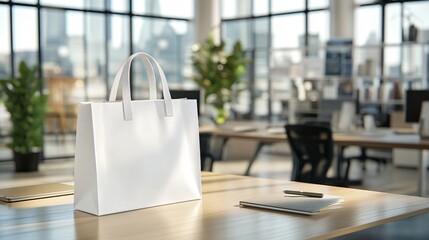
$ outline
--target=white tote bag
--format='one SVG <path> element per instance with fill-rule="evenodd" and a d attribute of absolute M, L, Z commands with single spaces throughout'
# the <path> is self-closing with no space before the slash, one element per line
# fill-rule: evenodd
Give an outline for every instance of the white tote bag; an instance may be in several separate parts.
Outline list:
<path fill-rule="evenodd" d="M 164 73 L 154 58 L 145 53 L 136 53 L 128 58 L 122 65 L 115 78 L 108 102 L 92 102 L 79 104 L 77 125 L 74 180 L 75 186 L 74 204 L 75 209 L 97 215 L 102 215 L 143 208 L 192 200 L 201 199 L 200 153 L 199 144 L 199 132 L 196 100 L 180 99 L 172 100 L 169 91 Z M 150 100 L 131 101 L 129 76 L 130 72 L 130 64 L 135 57 L 141 57 L 144 62 L 148 76 L 150 95 Z M 156 99 L 156 88 L 154 66 L 160 77 L 164 99 Z M 120 81 L 122 90 L 123 101 L 115 101 Z"/>

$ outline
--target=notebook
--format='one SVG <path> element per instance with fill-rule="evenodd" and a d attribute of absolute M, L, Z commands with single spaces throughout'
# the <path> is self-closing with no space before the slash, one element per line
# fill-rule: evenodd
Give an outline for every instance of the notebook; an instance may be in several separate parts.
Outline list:
<path fill-rule="evenodd" d="M 278 194 L 274 195 L 268 195 L 261 197 L 254 198 L 240 201 L 239 204 L 244 207 L 260 208 L 265 209 L 281 211 L 301 214 L 308 215 L 314 215 L 319 213 L 322 208 L 332 205 L 342 200 L 343 197 L 326 195 L 322 198 L 316 198 L 301 196 L 293 196 Z"/>
<path fill-rule="evenodd" d="M 285 128 L 283 127 L 271 127 L 267 129 L 267 132 L 273 134 L 285 134 Z"/>
<path fill-rule="evenodd" d="M 58 183 L 51 183 L 49 184 L 44 184 L 27 186 L 10 188 L 0 189 L 0 200 L 6 202 L 15 202 L 29 200 L 45 198 L 68 195 L 72 195 L 74 191 L 74 186 Z"/>

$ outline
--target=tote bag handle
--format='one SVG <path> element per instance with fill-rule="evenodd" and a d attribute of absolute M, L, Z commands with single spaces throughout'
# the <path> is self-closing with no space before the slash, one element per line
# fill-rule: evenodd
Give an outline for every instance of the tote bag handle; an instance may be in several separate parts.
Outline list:
<path fill-rule="evenodd" d="M 148 75 L 150 98 L 151 101 L 157 99 L 156 89 L 155 74 L 154 69 L 152 63 L 154 63 L 160 77 L 164 99 L 165 111 L 167 117 L 173 116 L 173 110 L 171 97 L 165 75 L 162 69 L 158 63 L 153 57 L 146 53 L 142 52 L 138 52 L 128 57 L 126 61 L 122 64 L 114 79 L 109 97 L 109 101 L 116 101 L 116 97 L 120 82 L 122 82 L 121 86 L 122 90 L 124 117 L 125 120 L 132 120 L 132 114 L 130 86 L 130 68 L 132 60 L 137 57 L 142 57 Z"/>

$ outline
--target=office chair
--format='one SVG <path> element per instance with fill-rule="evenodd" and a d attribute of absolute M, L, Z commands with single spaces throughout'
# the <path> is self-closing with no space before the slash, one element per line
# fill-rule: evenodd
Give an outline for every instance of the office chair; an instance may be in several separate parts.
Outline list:
<path fill-rule="evenodd" d="M 200 142 L 200 151 L 201 165 L 201 169 L 202 171 L 205 170 L 205 163 L 207 158 L 210 160 L 209 171 L 212 171 L 214 159 L 213 155 L 211 153 L 210 146 L 210 142 L 212 135 L 209 133 L 201 133 L 199 134 Z"/>
<path fill-rule="evenodd" d="M 215 161 L 220 161 L 222 160 L 223 152 L 225 146 L 228 140 L 228 138 L 223 139 L 219 139 L 220 142 L 216 142 L 218 139 L 214 138 L 212 133 L 201 133 L 199 134 L 200 140 L 200 148 L 201 166 L 201 170 L 206 170 L 206 165 L 205 165 L 207 158 L 209 161 L 207 171 L 212 171 L 213 169 L 213 165 Z M 213 141 L 215 141 L 214 143 L 213 145 Z"/>
<path fill-rule="evenodd" d="M 329 178 L 327 175 L 328 171 L 332 164 L 333 160 L 333 146 L 332 132 L 329 127 L 305 124 L 298 124 L 296 125 L 286 125 L 285 129 L 287 137 L 293 156 L 293 167 L 291 180 L 296 181 L 322 184 L 340 186 L 347 186 L 348 182 L 347 178 L 349 169 L 349 164 L 347 161 L 347 167 L 344 177 L 338 176 L 335 178 Z"/>

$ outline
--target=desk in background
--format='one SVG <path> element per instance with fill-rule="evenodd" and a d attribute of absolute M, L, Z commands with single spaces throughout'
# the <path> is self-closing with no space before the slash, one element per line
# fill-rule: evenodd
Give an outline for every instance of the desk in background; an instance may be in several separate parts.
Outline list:
<path fill-rule="evenodd" d="M 418 194 L 421 196 L 425 196 L 427 193 L 427 159 L 423 155 L 423 150 L 429 150 L 429 140 L 425 139 L 421 139 L 417 134 L 396 134 L 392 132 L 385 132 L 387 133 L 382 135 L 376 136 L 367 136 L 364 134 L 335 134 L 333 136 L 335 144 L 339 146 L 338 151 L 339 151 L 338 156 L 343 156 L 342 152 L 344 147 L 351 146 L 355 146 L 371 148 L 387 148 L 394 149 L 392 148 L 412 149 L 419 150 L 420 154 L 418 170 Z M 337 173 L 341 169 L 341 165 L 342 161 L 337 161 Z"/>
<path fill-rule="evenodd" d="M 354 146 L 370 148 L 380 148 L 389 149 L 394 148 L 415 149 L 420 151 L 418 184 L 418 194 L 421 196 L 425 196 L 427 191 L 427 169 L 423 166 L 427 166 L 427 159 L 423 157 L 423 150 L 429 150 L 429 140 L 425 139 L 421 139 L 417 134 L 396 134 L 392 131 L 388 130 L 381 130 L 372 134 L 365 134 L 365 132 L 343 133 L 333 133 L 333 142 L 338 146 L 338 156 L 342 157 L 344 148 L 350 146 Z M 249 175 L 252 166 L 263 146 L 274 143 L 287 142 L 286 133 L 271 133 L 265 129 L 265 130 L 248 131 L 244 132 L 238 131 L 234 131 L 213 127 L 204 127 L 200 129 L 203 132 L 211 132 L 216 137 L 227 139 L 233 138 L 253 140 L 258 141 L 258 145 L 253 157 L 249 161 L 247 168 L 244 175 Z M 337 161 L 337 175 L 340 176 L 342 167 L 342 161 Z"/>
<path fill-rule="evenodd" d="M 73 211 L 73 196 L 36 200 L 10 204 L 0 204 L 0 239 L 142 239 L 310 239 L 324 239 L 339 236 L 429 212 L 429 199 L 418 197 L 302 183 L 202 172 L 203 197 L 201 201 L 192 201 L 98 217 L 78 211 Z M 244 199 L 274 193 L 282 194 L 284 188 L 298 190 L 322 192 L 326 194 L 343 196 L 344 200 L 337 208 L 332 208 L 314 216 L 307 216 L 260 209 L 240 208 L 238 202 Z"/>

